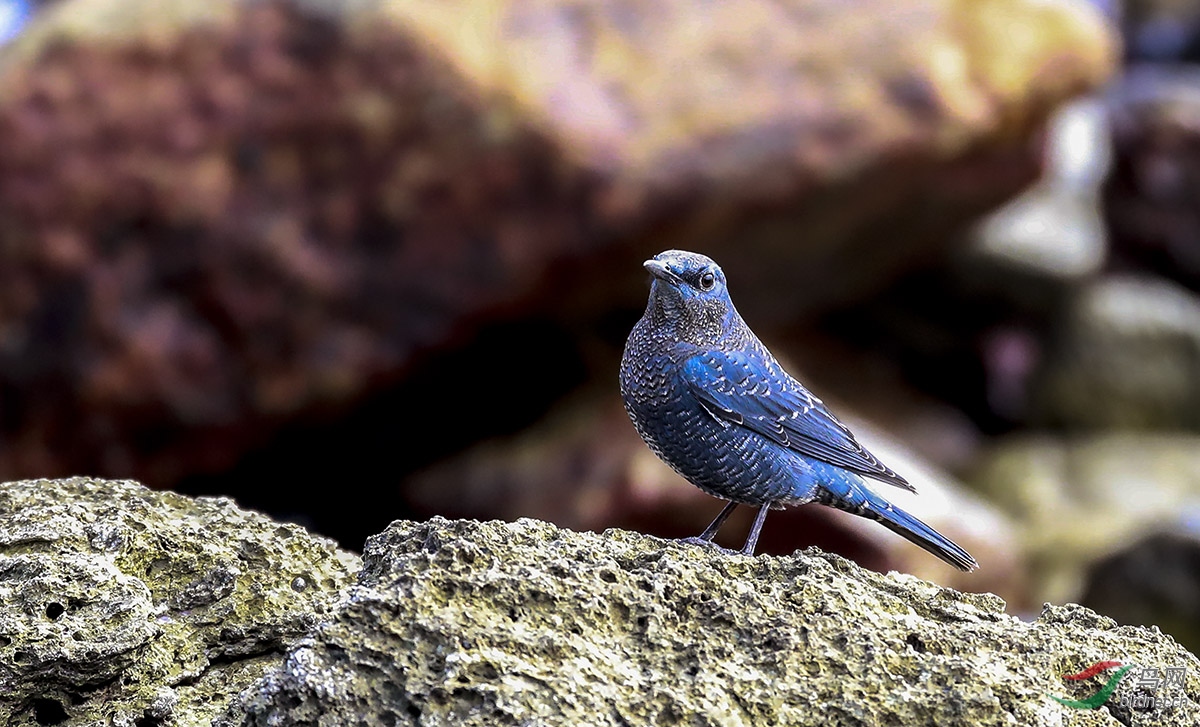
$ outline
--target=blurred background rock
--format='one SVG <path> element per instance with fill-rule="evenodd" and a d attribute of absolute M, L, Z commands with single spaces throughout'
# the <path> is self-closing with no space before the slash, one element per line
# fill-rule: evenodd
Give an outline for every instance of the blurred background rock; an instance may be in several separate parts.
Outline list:
<path fill-rule="evenodd" d="M 854 426 L 868 445 L 922 491 L 901 503 L 968 547 L 983 564 L 978 574 L 957 574 L 873 524 L 820 508 L 797 508 L 768 522 L 761 545 L 777 554 L 815 543 L 878 569 L 899 568 L 961 588 L 999 592 L 1018 613 L 1051 601 L 1084 599 L 1116 617 L 1166 625 L 1194 621 L 1200 578 L 1194 536 L 1200 486 L 1200 93 L 1200 7 L 1193 3 L 1010 0 L 688 1 L 293 0 L 289 2 L 69 0 L 48 4 L 8 0 L 0 9 L 0 171 L 0 479 L 84 474 L 136 478 L 156 488 L 223 495 L 338 538 L 351 549 L 396 517 L 544 518 L 572 528 L 629 527 L 664 536 L 694 535 L 721 506 L 667 471 L 639 441 L 620 406 L 615 375 L 623 340 L 646 302 L 645 257 L 674 246 L 710 253 L 725 267 L 741 312 L 787 364 Z"/>

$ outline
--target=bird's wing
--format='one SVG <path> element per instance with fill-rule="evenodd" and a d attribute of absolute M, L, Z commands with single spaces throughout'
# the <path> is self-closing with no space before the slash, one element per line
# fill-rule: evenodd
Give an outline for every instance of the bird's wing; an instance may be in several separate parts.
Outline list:
<path fill-rule="evenodd" d="M 719 420 L 745 427 L 798 453 L 909 490 L 916 491 L 906 480 L 884 465 L 857 442 L 851 431 L 829 412 L 823 403 L 783 370 L 776 362 L 741 352 L 704 351 L 684 360 L 681 375 L 686 385 L 708 411 Z"/>

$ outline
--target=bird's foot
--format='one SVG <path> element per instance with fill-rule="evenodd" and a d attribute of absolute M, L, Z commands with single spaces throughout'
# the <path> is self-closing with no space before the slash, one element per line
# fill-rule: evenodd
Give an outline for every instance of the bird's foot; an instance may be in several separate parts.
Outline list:
<path fill-rule="evenodd" d="M 677 542 L 693 545 L 697 545 L 723 553 L 727 555 L 738 555 L 743 553 L 739 550 L 734 550 L 723 547 L 710 540 L 696 536 L 679 539 Z"/>

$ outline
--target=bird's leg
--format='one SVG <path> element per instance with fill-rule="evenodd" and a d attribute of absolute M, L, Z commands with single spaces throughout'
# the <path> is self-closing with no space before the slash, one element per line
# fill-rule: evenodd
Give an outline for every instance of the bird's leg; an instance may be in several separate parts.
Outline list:
<path fill-rule="evenodd" d="M 719 530 L 737 507 L 738 503 L 730 501 L 698 537 L 701 540 L 712 541 Z"/>
<path fill-rule="evenodd" d="M 746 541 L 741 551 L 743 555 L 753 556 L 767 513 L 768 513 L 771 503 L 767 502 L 760 507 Z"/>
<path fill-rule="evenodd" d="M 738 503 L 730 501 L 723 509 L 699 536 L 686 538 L 682 540 L 682 542 L 724 549 L 712 542 L 716 534 L 737 507 Z"/>

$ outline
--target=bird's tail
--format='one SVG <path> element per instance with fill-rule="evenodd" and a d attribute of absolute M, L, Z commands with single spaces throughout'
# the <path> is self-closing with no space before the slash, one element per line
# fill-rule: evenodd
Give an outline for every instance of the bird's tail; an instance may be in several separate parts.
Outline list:
<path fill-rule="evenodd" d="M 877 521 L 908 540 L 957 568 L 968 572 L 976 569 L 978 565 L 974 558 L 961 547 L 912 515 L 890 503 L 864 485 L 843 479 L 831 487 L 821 486 L 814 501 L 832 507 Z"/>

